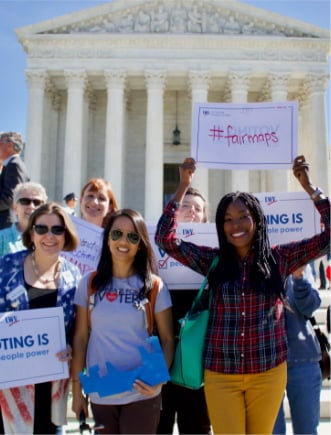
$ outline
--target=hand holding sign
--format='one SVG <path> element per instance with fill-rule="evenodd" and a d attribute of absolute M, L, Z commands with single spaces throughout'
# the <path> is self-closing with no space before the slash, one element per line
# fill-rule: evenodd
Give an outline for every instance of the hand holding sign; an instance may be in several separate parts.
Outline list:
<path fill-rule="evenodd" d="M 0 319 L 0 330 L 1 334 L 0 347 L 1 351 L 0 362 L 0 389 L 32 384 L 60 379 L 64 379 L 69 376 L 67 360 L 68 360 L 68 350 L 57 352 L 61 349 L 65 349 L 66 343 L 64 325 L 64 317 L 62 307 L 41 309 L 24 310 L 2 313 Z M 60 358 L 56 357 L 58 354 Z"/>
<path fill-rule="evenodd" d="M 258 103 L 236 104 L 214 103 L 194 103 L 194 115 L 192 125 L 192 145 L 191 154 L 200 165 L 210 168 L 231 169 L 291 169 L 293 159 L 297 154 L 297 102 L 292 101 L 277 103 Z"/>

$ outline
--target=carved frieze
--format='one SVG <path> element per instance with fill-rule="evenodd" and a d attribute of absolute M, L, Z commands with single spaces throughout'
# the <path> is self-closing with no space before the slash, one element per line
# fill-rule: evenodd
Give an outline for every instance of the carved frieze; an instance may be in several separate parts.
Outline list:
<path fill-rule="evenodd" d="M 248 15 L 244 10 L 229 9 L 229 5 L 215 2 L 211 3 L 204 1 L 190 0 L 180 1 L 170 0 L 166 1 L 155 1 L 143 2 L 138 5 L 111 11 L 100 16 L 93 16 L 75 23 L 63 25 L 41 33 L 54 34 L 94 33 L 98 34 L 111 33 L 153 33 L 160 34 L 169 33 L 180 34 L 184 33 L 197 34 L 251 35 L 268 35 L 284 37 L 314 37 L 311 33 L 301 31 L 285 24 L 276 24 L 269 20 Z"/>

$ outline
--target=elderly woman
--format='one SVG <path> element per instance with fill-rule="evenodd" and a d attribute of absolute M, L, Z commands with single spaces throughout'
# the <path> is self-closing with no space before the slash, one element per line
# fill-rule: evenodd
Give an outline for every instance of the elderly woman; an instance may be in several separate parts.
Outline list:
<path fill-rule="evenodd" d="M 61 251 L 72 251 L 77 247 L 78 238 L 70 218 L 59 204 L 52 202 L 41 206 L 31 214 L 26 228 L 22 235 L 22 240 L 26 250 L 4 256 L 0 261 L 0 312 L 55 307 L 63 307 L 67 347 L 56 355 L 62 362 L 71 359 L 71 349 L 70 345 L 72 338 L 75 313 L 73 299 L 80 277 L 79 269 L 61 256 Z M 4 423 L 5 433 L 47 434 L 56 433 L 61 425 L 66 423 L 67 396 L 69 380 L 65 379 L 8 389 L 0 390 L 0 403 Z"/>
<path fill-rule="evenodd" d="M 0 231 L 0 258 L 7 254 L 19 251 L 25 249 L 22 240 L 22 232 L 26 229 L 30 215 L 41 205 L 47 202 L 47 195 L 45 189 L 41 184 L 34 182 L 27 182 L 23 183 L 19 183 L 15 188 L 13 194 L 13 209 L 16 214 L 17 218 L 16 222 L 11 225 L 11 226 Z"/>

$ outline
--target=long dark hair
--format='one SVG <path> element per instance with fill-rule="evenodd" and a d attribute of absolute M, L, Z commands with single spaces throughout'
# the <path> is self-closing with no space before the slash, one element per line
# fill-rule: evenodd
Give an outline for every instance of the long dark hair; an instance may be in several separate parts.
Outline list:
<path fill-rule="evenodd" d="M 284 283 L 281 278 L 278 266 L 271 250 L 267 229 L 267 222 L 261 205 L 259 201 L 254 195 L 244 192 L 233 192 L 225 195 L 219 203 L 216 213 L 216 226 L 220 250 L 219 254 L 220 260 L 218 265 L 210 276 L 210 284 L 214 288 L 221 282 L 234 282 L 239 276 L 240 261 L 233 245 L 228 242 L 224 230 L 224 222 L 225 214 L 229 205 L 236 200 L 241 200 L 248 209 L 255 223 L 256 227 L 255 238 L 251 248 L 253 255 L 253 261 L 251 267 L 251 276 L 252 288 L 257 291 L 267 292 L 284 300 L 285 298 Z"/>
<path fill-rule="evenodd" d="M 140 275 L 144 283 L 141 296 L 147 296 L 153 286 L 152 273 L 157 274 L 157 265 L 155 255 L 153 251 L 145 222 L 141 214 L 135 210 L 126 208 L 111 213 L 108 223 L 104 231 L 101 253 L 96 273 L 92 281 L 92 286 L 97 290 L 103 290 L 107 285 L 111 284 L 113 272 L 113 265 L 112 256 L 108 244 L 109 234 L 116 220 L 122 216 L 129 218 L 132 222 L 136 231 L 140 237 L 139 248 L 136 254 L 133 265 L 136 273 Z"/>

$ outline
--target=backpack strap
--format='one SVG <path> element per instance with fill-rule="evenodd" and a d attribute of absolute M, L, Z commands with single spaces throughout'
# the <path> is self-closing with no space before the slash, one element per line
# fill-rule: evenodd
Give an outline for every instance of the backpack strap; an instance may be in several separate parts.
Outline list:
<path fill-rule="evenodd" d="M 150 336 L 153 335 L 154 323 L 155 319 L 154 318 L 155 303 L 160 286 L 161 282 L 161 281 L 160 277 L 156 276 L 153 275 L 153 286 L 149 295 L 148 301 L 144 306 L 145 310 L 146 322 L 148 333 Z"/>
<path fill-rule="evenodd" d="M 93 271 L 89 277 L 88 282 L 88 290 L 87 294 L 88 306 L 88 312 L 87 316 L 89 317 L 87 319 L 88 327 L 89 332 L 91 328 L 91 312 L 95 305 L 95 295 L 96 291 L 95 287 L 92 287 L 92 281 L 96 274 L 96 271 Z"/>

